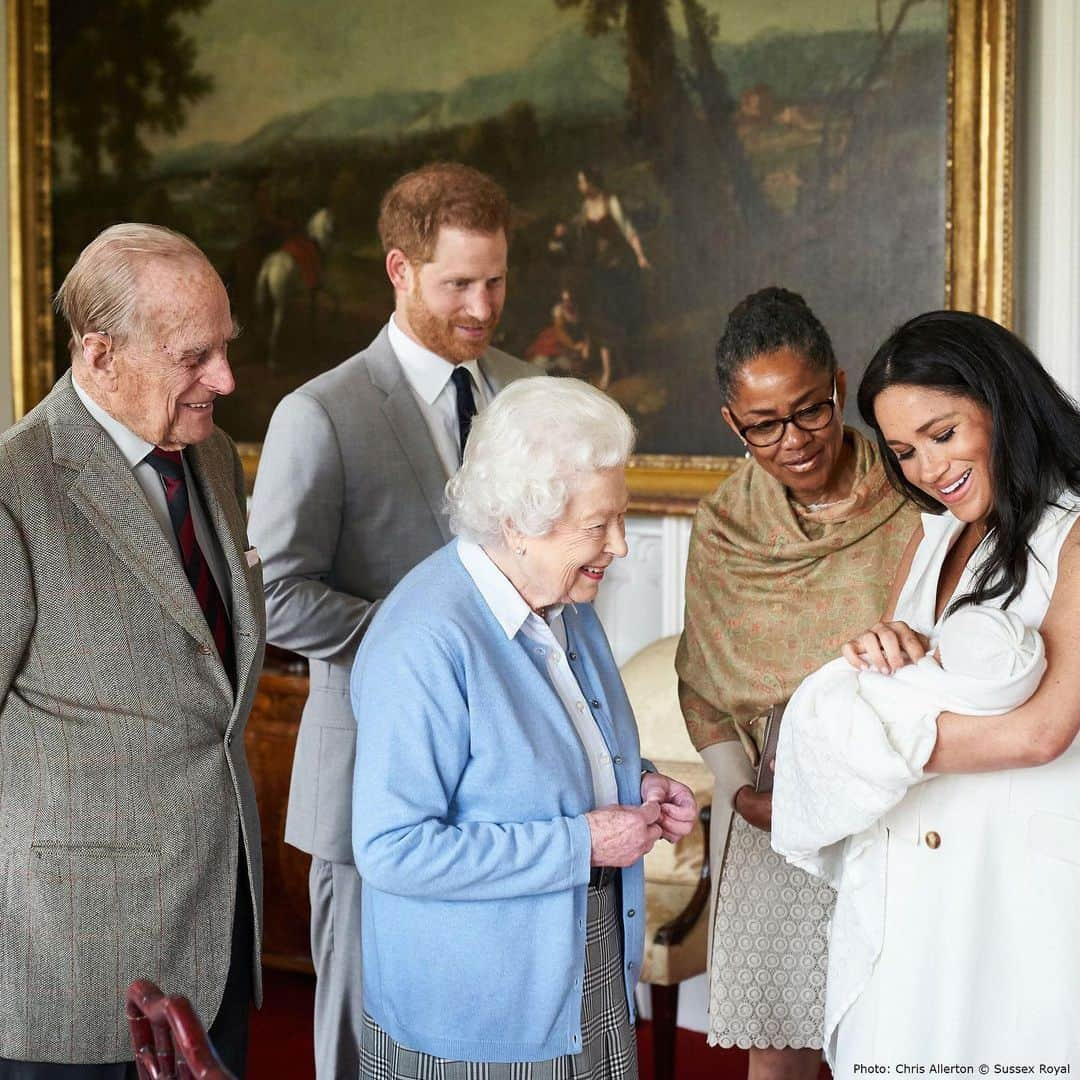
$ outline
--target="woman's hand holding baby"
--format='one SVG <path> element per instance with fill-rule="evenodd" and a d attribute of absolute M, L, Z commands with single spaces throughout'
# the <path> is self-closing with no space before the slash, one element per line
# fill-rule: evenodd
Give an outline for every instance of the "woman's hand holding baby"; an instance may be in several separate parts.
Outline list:
<path fill-rule="evenodd" d="M 901 621 L 879 622 L 868 630 L 843 644 L 840 654 L 857 670 L 875 670 L 883 674 L 890 674 L 910 663 L 918 662 L 929 650 L 929 639 Z"/>

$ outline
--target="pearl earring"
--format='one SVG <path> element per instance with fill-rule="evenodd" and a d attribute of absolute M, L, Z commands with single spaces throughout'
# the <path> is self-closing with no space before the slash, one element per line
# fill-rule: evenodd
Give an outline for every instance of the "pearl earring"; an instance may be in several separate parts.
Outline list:
<path fill-rule="evenodd" d="M 525 555 L 526 551 L 526 547 L 524 545 L 520 545 L 514 549 L 516 555 L 520 557 Z"/>

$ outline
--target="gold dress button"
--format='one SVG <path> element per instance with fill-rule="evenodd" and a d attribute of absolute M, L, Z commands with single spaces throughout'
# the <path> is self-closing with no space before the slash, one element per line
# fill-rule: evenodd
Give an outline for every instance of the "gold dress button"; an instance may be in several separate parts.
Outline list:
<path fill-rule="evenodd" d="M 925 836 L 925 844 L 932 850 L 936 850 L 941 844 L 941 836 L 935 831 L 928 831 Z"/>

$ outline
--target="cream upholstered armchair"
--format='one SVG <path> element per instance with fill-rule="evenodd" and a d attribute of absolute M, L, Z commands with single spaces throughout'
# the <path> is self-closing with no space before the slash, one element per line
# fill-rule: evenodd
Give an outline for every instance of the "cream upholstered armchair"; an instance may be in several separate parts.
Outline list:
<path fill-rule="evenodd" d="M 678 637 L 674 636 L 655 641 L 628 660 L 620 670 L 638 722 L 642 756 L 651 760 L 659 771 L 683 782 L 692 789 L 702 811 L 693 831 L 676 845 L 659 842 L 645 860 L 646 896 L 646 941 L 641 981 L 650 985 L 654 1038 L 654 1075 L 657 1080 L 670 1080 L 674 1075 L 675 1026 L 680 983 L 707 970 L 709 878 L 708 855 L 708 822 L 714 779 L 690 741 L 679 708 L 674 660 Z"/>

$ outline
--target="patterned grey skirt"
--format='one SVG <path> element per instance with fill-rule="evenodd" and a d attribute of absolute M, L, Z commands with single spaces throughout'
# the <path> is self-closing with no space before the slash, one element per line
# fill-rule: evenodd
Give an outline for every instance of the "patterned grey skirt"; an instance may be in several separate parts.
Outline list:
<path fill-rule="evenodd" d="M 823 1043 L 828 922 L 836 894 L 827 884 L 790 865 L 772 850 L 769 835 L 733 813 L 717 894 L 710 979 L 709 1045 L 744 1048 L 821 1048 Z"/>
<path fill-rule="evenodd" d="M 360 1080 L 637 1080 L 638 1068 L 634 1027 L 630 1023 L 625 991 L 619 889 L 616 882 L 600 888 L 589 886 L 586 935 L 586 952 L 582 1008 L 582 1052 L 538 1062 L 483 1063 L 448 1060 L 406 1048 L 394 1040 L 365 1012 L 360 1043 Z"/>

